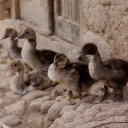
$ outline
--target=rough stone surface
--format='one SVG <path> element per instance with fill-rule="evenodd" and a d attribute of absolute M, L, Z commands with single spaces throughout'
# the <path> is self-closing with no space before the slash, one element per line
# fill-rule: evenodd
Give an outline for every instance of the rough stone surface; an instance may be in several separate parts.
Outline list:
<path fill-rule="evenodd" d="M 101 35 L 105 38 L 110 45 L 113 51 L 113 55 L 117 57 L 128 58 L 127 49 L 128 51 L 128 40 L 127 35 L 128 17 L 128 13 L 127 9 L 128 5 L 128 1 L 126 0 L 95 0 L 97 1 L 91 0 L 82 0 L 83 13 L 83 17 L 82 18 L 84 23 L 83 24 L 83 25 L 88 27 L 88 29 Z"/>
<path fill-rule="evenodd" d="M 21 97 L 21 96 L 11 91 L 10 91 L 6 93 L 6 96 L 13 99 L 17 99 Z"/>
<path fill-rule="evenodd" d="M 42 103 L 41 108 L 41 113 L 45 114 L 46 113 L 47 113 L 49 109 L 54 103 L 54 101 L 46 101 Z"/>
<path fill-rule="evenodd" d="M 65 123 L 72 122 L 74 118 L 78 115 L 78 112 L 74 111 L 69 111 L 71 112 L 67 112 L 63 114 L 61 118 L 62 118 Z"/>
<path fill-rule="evenodd" d="M 27 101 L 33 100 L 40 97 L 44 96 L 48 94 L 48 92 L 43 91 L 39 90 L 35 90 L 31 92 L 24 96 L 23 99 Z"/>
<path fill-rule="evenodd" d="M 36 128 L 34 127 L 38 128 L 41 128 L 42 124 L 43 116 L 40 114 L 34 114 L 36 115 L 32 114 L 28 117 L 27 122 L 27 123 L 31 125 L 32 128 Z"/>
<path fill-rule="evenodd" d="M 67 112 L 69 112 L 75 110 L 75 106 L 73 105 L 67 105 L 65 106 L 64 106 L 60 113 L 62 115 Z"/>
<path fill-rule="evenodd" d="M 42 103 L 50 99 L 50 97 L 46 96 L 39 98 L 31 102 L 30 106 L 30 110 L 35 110 L 39 111 L 41 107 Z"/>
<path fill-rule="evenodd" d="M 19 101 L 13 104 L 6 106 L 5 109 L 8 113 L 13 114 L 20 115 L 24 114 L 25 110 L 25 101 L 21 100 L 23 101 Z"/>
<path fill-rule="evenodd" d="M 55 120 L 58 116 L 59 118 L 59 114 L 61 110 L 64 106 L 68 104 L 68 102 L 64 101 L 60 101 L 62 102 L 57 102 L 50 107 L 47 114 L 47 119 L 50 120 Z"/>
<path fill-rule="evenodd" d="M 66 89 L 62 87 L 64 86 L 60 84 L 58 85 L 54 88 L 52 92 L 52 96 L 56 96 L 54 97 L 61 95 L 65 90 Z"/>
<path fill-rule="evenodd" d="M 18 125 L 20 122 L 20 118 L 18 118 L 18 116 L 13 115 L 10 115 L 0 118 L 0 122 L 1 122 L 6 125 L 9 126 L 9 127 Z"/>

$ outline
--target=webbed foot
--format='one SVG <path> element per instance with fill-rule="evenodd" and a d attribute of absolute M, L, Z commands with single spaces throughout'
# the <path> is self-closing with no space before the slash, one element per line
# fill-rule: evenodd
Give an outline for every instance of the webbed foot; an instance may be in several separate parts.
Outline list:
<path fill-rule="evenodd" d="M 108 95 L 108 87 L 106 86 L 104 86 L 104 92 L 103 96 L 99 97 L 96 102 L 96 103 L 100 103 L 107 99 Z"/>
<path fill-rule="evenodd" d="M 123 91 L 123 89 L 119 89 L 121 90 L 114 90 L 114 97 L 113 102 L 124 102 Z"/>

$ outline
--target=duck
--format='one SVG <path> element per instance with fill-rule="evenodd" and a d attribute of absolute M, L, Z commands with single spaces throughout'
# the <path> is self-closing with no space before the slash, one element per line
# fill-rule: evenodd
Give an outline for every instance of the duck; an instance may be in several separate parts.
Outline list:
<path fill-rule="evenodd" d="M 18 46 L 18 40 L 17 40 L 14 38 L 18 36 L 18 32 L 13 28 L 7 28 L 5 31 L 4 35 L 1 40 L 3 40 L 8 38 L 11 40 L 8 42 L 9 44 L 6 50 L 7 50 L 8 56 L 11 60 L 17 59 L 21 58 L 21 52 L 22 48 Z"/>
<path fill-rule="evenodd" d="M 36 35 L 35 31 L 30 28 L 26 28 L 21 34 L 18 35 L 16 39 L 24 39 L 26 40 L 24 45 L 23 46 L 21 54 L 23 61 L 27 64 L 34 70 L 38 71 L 42 70 L 46 72 L 47 72 L 49 65 L 53 62 L 54 58 L 54 57 L 56 54 L 56 52 L 55 51 L 43 49 L 44 50 L 37 50 L 36 47 L 37 46 Z"/>
<path fill-rule="evenodd" d="M 79 63 L 80 62 L 70 62 L 69 58 L 64 54 L 62 53 L 57 53 L 54 58 L 54 62 L 49 66 L 48 72 L 48 76 L 52 81 L 57 82 L 63 85 L 68 91 L 68 95 L 69 101 L 72 98 L 79 98 L 81 99 L 83 97 L 81 93 L 83 90 L 86 91 L 90 88 L 95 81 L 90 77 L 88 69 L 88 65 Z"/>
<path fill-rule="evenodd" d="M 43 72 L 42 74 L 42 71 L 38 71 L 34 70 L 30 72 L 26 75 L 25 80 L 26 85 L 30 86 L 28 88 L 29 91 L 38 90 L 42 90 L 55 85 L 56 83 L 50 80 L 47 75 L 47 72 Z"/>
<path fill-rule="evenodd" d="M 104 93 L 102 97 L 100 97 L 100 102 L 104 101 L 108 96 L 108 89 L 111 88 L 113 89 L 113 101 L 116 102 L 123 102 L 124 100 L 123 93 L 123 89 L 127 83 L 128 79 L 128 62 L 122 59 L 116 58 L 111 58 L 104 61 L 103 62 L 99 53 L 98 48 L 94 43 L 90 42 L 84 45 L 83 46 L 80 52 L 79 57 L 82 58 L 86 57 L 86 55 L 90 55 L 89 66 L 89 73 L 92 78 L 99 81 L 103 82 L 104 86 Z"/>
<path fill-rule="evenodd" d="M 14 71 L 16 73 L 13 77 L 11 81 L 11 89 L 13 92 L 23 96 L 24 95 L 28 93 L 28 87 L 25 82 L 24 77 L 24 66 L 21 60 L 22 59 L 17 59 L 13 61 L 9 64 L 8 69 Z"/>

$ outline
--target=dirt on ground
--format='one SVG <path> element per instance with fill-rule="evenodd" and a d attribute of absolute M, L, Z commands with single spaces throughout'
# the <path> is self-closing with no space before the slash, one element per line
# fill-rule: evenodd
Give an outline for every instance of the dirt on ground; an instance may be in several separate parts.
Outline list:
<path fill-rule="evenodd" d="M 47 89 L 43 90 L 37 90 L 30 92 L 24 96 L 21 96 L 12 92 L 10 88 L 10 81 L 13 77 L 8 77 L 6 76 L 6 72 L 8 64 L 10 61 L 7 56 L 6 52 L 2 49 L 0 49 L 0 122 L 1 122 L 12 128 L 127 128 L 128 126 L 128 96 L 127 94 L 128 90 L 125 86 L 124 93 L 125 102 L 121 103 L 115 103 L 113 102 L 111 97 L 107 100 L 102 103 L 95 103 L 96 99 L 102 95 L 102 91 L 101 87 L 104 87 L 99 83 L 93 87 L 89 96 L 85 97 L 81 100 L 79 99 L 73 100 L 73 99 L 69 101 L 67 99 L 67 93 L 63 87 L 63 86 L 59 84 L 55 87 L 51 87 Z M 0 128 L 2 128 L 2 126 L 0 126 Z"/>

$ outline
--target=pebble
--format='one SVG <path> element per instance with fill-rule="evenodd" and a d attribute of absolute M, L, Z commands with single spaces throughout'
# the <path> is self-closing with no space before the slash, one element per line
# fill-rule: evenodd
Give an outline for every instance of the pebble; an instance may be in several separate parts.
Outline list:
<path fill-rule="evenodd" d="M 15 115 L 8 115 L 3 117 L 0 119 L 0 123 L 1 122 L 6 125 L 9 126 L 9 127 L 18 125 L 20 122 L 20 118 L 19 118 Z"/>
<path fill-rule="evenodd" d="M 31 92 L 30 92 L 24 96 L 23 97 L 24 100 L 29 101 L 34 100 L 35 99 L 49 94 L 49 92 L 40 90 L 35 90 Z"/>
<path fill-rule="evenodd" d="M 7 113 L 12 114 L 19 115 L 23 115 L 25 111 L 25 102 L 26 101 L 22 100 L 20 101 L 19 101 L 13 104 L 6 106 L 5 109 L 7 112 Z"/>

